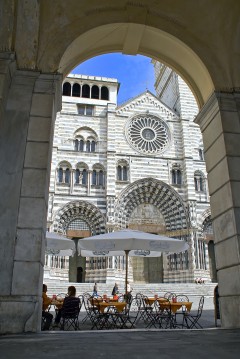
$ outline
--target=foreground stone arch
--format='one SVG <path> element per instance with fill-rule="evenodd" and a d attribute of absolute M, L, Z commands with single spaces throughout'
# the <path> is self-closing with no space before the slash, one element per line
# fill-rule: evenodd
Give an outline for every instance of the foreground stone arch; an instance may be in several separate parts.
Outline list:
<path fill-rule="evenodd" d="M 216 241 L 215 246 L 219 288 L 222 324 L 224 328 L 240 327 L 240 291 L 239 230 L 240 207 L 239 198 L 240 178 L 239 174 L 240 152 L 239 110 L 240 86 L 239 57 L 240 47 L 239 21 L 240 3 L 234 0 L 219 0 L 206 6 L 205 2 L 197 2 L 193 7 L 188 0 L 136 1 L 105 0 L 100 2 L 65 1 L 7 0 L 0 3 L 0 62 L 0 81 L 1 163 L 2 167 L 0 192 L 2 209 L 0 218 L 1 234 L 0 268 L 3 280 L 1 284 L 0 333 L 11 332 L 38 331 L 40 327 L 41 303 L 40 283 L 42 279 L 44 244 L 46 225 L 52 134 L 56 112 L 61 109 L 61 78 L 79 62 L 102 53 L 120 51 L 126 54 L 144 54 L 160 60 L 173 67 L 187 82 L 194 93 L 201 111 L 196 120 L 202 131 L 208 175 L 212 217 Z M 22 251 L 26 247 L 30 251 Z"/>

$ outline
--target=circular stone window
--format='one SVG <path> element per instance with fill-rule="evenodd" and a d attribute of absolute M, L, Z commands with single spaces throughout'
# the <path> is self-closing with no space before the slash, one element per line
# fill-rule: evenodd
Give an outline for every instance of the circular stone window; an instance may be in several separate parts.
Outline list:
<path fill-rule="evenodd" d="M 142 153 L 151 154 L 155 154 L 163 152 L 168 147 L 170 139 L 170 132 L 168 126 L 160 119 L 152 115 L 144 114 L 146 115 L 139 115 L 131 119 L 127 125 L 126 130 L 126 136 L 129 143 L 134 149 Z"/>

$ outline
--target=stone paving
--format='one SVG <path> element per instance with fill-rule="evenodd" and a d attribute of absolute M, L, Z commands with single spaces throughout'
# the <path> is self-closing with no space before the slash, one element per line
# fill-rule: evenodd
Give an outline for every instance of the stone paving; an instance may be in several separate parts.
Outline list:
<path fill-rule="evenodd" d="M 199 322 L 205 330 L 206 329 L 215 328 L 214 314 L 214 310 L 204 310 L 203 313 Z M 85 321 L 83 324 L 82 321 L 87 313 L 85 311 L 81 311 L 79 317 L 79 328 L 82 332 L 83 331 L 91 330 L 91 326 L 92 326 L 90 321 Z M 131 330 L 140 329 L 146 329 L 146 322 L 145 324 L 142 320 L 137 323 L 136 328 Z M 53 331 L 60 331 L 60 329 L 58 328 L 52 328 Z M 218 321 L 218 326 L 220 329 L 220 321 Z M 196 310 L 195 310 L 191 313 L 196 314 Z M 54 314 L 53 311 L 52 314 Z M 96 330 L 95 328 L 94 331 Z"/>
<path fill-rule="evenodd" d="M 68 331 L 68 332 L 57 330 L 35 334 L 8 335 L 0 337 L 0 359 L 25 359 L 29 358 L 38 359 L 54 359 L 71 358 L 92 359 L 99 358 L 118 359 L 126 357 L 133 359 L 149 358 L 174 359 L 190 358 L 231 359 L 239 358 L 240 348 L 240 329 L 228 330 L 214 327 L 214 313 L 213 309 L 207 309 L 203 311 L 200 324 L 205 328 L 202 330 L 191 330 L 173 329 L 169 330 L 145 329 L 143 325 L 139 324 L 136 329 L 126 330 L 88 330 L 92 327 L 89 322 L 80 325 L 80 331 Z M 81 310 L 80 317 L 80 322 L 85 317 L 85 312 Z"/>
<path fill-rule="evenodd" d="M 231 359 L 239 358 L 240 348 L 240 329 L 231 330 L 215 329 L 209 329 L 205 330 L 130 330 L 108 331 L 90 331 L 68 332 L 44 332 L 40 334 L 32 334 L 4 336 L 0 338 L 0 359 L 25 359 L 29 358 L 38 359 L 59 359 L 66 358 L 93 359 L 97 358 L 120 359 L 127 357 L 133 359 L 158 358 L 165 359 L 186 359 L 190 358 Z"/>

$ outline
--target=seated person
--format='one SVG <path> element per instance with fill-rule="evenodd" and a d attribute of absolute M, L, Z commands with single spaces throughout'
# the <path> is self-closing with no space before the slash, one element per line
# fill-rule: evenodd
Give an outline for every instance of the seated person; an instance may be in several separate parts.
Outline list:
<path fill-rule="evenodd" d="M 45 284 L 43 284 L 43 288 L 42 297 L 43 301 L 42 306 L 42 317 L 45 318 L 44 325 L 42 329 L 43 330 L 49 330 L 49 328 L 52 322 L 53 316 L 52 314 L 47 311 L 48 308 L 52 301 L 52 299 L 48 297 L 46 293 L 47 293 L 47 285 Z"/>
<path fill-rule="evenodd" d="M 79 313 L 80 307 L 80 300 L 77 296 L 76 298 L 76 290 L 75 286 L 69 286 L 68 289 L 68 296 L 64 298 L 63 304 L 62 308 L 59 309 L 57 314 L 55 318 L 55 326 L 58 326 L 60 322 L 62 316 L 63 316 L 68 313 L 75 314 Z"/>

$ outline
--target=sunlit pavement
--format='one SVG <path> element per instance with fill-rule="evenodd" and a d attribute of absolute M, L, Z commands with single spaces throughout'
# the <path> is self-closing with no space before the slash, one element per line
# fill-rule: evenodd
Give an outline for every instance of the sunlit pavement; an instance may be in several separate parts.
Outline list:
<path fill-rule="evenodd" d="M 22 359 L 31 358 L 36 359 L 49 358 L 53 359 L 72 358 L 111 358 L 116 359 L 129 358 L 133 359 L 142 358 L 176 358 L 180 359 L 197 358 L 224 359 L 239 358 L 240 348 L 240 330 L 206 329 L 202 330 L 130 330 L 108 331 L 48 332 L 44 332 L 40 334 L 34 334 L 3 336 L 0 339 L 0 359 Z"/>

